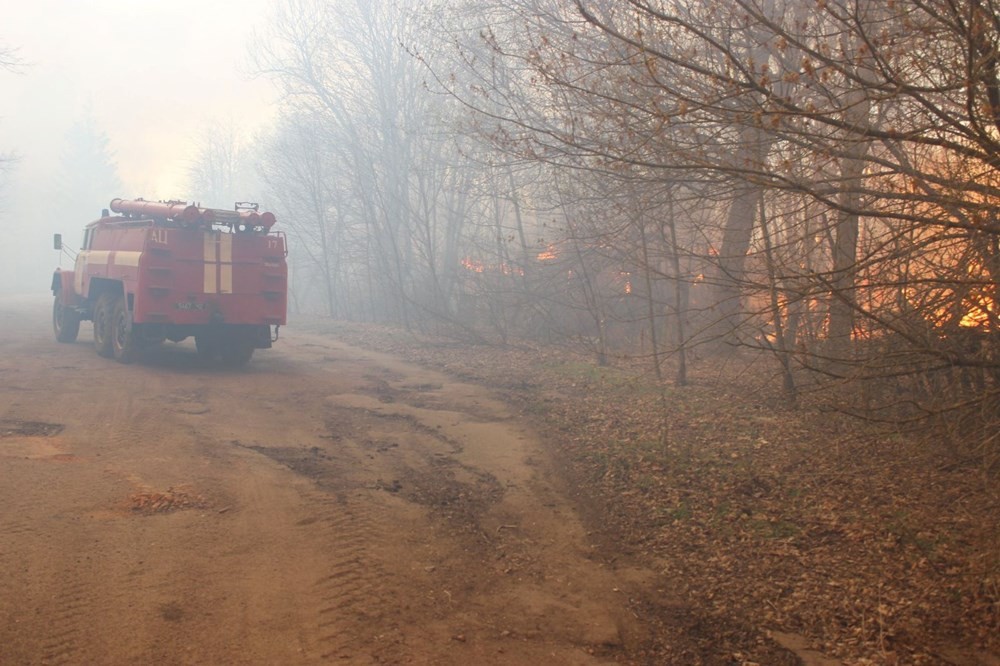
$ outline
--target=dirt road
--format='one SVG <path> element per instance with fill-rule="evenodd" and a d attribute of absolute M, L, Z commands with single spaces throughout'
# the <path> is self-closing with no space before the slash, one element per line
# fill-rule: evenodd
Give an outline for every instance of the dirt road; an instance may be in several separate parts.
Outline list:
<path fill-rule="evenodd" d="M 0 664 L 232 664 L 403 663 L 590 664 L 623 660 L 644 637 L 628 607 L 629 590 L 641 584 L 641 573 L 609 569 L 596 553 L 539 440 L 484 389 L 390 358 L 290 328 L 272 351 L 260 352 L 244 371 L 201 368 L 191 342 L 168 344 L 139 363 L 124 366 L 97 356 L 90 345 L 91 327 L 85 322 L 77 344 L 56 344 L 51 335 L 46 299 L 2 297 L 0 307 Z"/>

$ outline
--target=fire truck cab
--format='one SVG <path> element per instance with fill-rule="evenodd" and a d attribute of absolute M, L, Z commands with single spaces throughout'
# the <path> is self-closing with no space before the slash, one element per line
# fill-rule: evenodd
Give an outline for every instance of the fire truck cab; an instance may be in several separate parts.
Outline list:
<path fill-rule="evenodd" d="M 237 204 L 235 210 L 209 209 L 176 201 L 160 202 L 114 199 L 99 219 L 86 225 L 82 247 L 72 271 L 56 270 L 52 277 L 54 334 L 58 342 L 75 342 L 82 320 L 92 320 L 96 352 L 124 363 L 132 362 L 141 349 L 168 340 L 178 342 L 193 335 L 199 355 L 238 367 L 249 361 L 255 349 L 270 348 L 286 318 L 287 294 L 287 250 L 284 234 L 272 231 L 276 216 L 268 212 L 259 212 L 256 204 Z"/>

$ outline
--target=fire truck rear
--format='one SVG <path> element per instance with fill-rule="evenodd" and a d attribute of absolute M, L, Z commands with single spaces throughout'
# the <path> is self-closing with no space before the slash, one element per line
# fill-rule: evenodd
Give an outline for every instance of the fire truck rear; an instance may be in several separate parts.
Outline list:
<path fill-rule="evenodd" d="M 287 292 L 287 250 L 284 234 L 272 231 L 276 216 L 258 210 L 255 204 L 237 205 L 235 210 L 210 209 L 175 201 L 165 202 L 114 199 L 102 217 L 86 226 L 83 243 L 72 271 L 57 270 L 52 277 L 54 333 L 58 342 L 75 342 L 82 320 L 92 320 L 96 352 L 124 363 L 131 362 L 143 348 L 169 340 L 177 342 L 193 336 L 200 356 L 238 367 L 249 361 L 255 349 L 270 348 L 286 318 Z"/>

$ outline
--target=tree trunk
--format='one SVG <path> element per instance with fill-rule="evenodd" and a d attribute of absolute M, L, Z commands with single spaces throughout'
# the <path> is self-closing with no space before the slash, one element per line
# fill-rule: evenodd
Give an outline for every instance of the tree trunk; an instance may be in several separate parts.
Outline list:
<path fill-rule="evenodd" d="M 857 255 L 859 234 L 859 216 L 857 212 L 861 204 L 861 186 L 866 164 L 865 160 L 869 147 L 869 141 L 862 136 L 855 136 L 844 140 L 849 142 L 841 161 L 841 189 L 838 195 L 838 211 L 834 237 L 829 329 L 828 331 L 830 354 L 834 359 L 835 365 L 849 363 L 852 357 L 852 338 L 856 305 L 856 292 Z M 847 97 L 847 119 L 850 125 L 856 128 L 867 127 L 871 103 L 864 90 L 854 90 Z"/>
<path fill-rule="evenodd" d="M 737 340 L 737 331 L 741 323 L 742 298 L 746 259 L 750 246 L 757 209 L 762 196 L 762 190 L 759 186 L 747 183 L 738 187 L 729 209 L 718 254 L 713 282 L 715 317 L 709 329 L 710 341 L 718 346 L 735 344 Z"/>

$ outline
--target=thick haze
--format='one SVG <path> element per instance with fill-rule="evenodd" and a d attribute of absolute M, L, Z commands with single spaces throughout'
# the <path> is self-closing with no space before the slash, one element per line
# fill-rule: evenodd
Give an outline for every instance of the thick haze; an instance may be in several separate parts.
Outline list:
<path fill-rule="evenodd" d="M 266 123 L 273 113 L 274 90 L 266 80 L 250 78 L 247 63 L 252 31 L 265 31 L 268 0 L 159 1 L 107 0 L 80 3 L 57 0 L 38 0 L 5 10 L 0 32 L 0 46 L 16 49 L 25 66 L 19 75 L 0 71 L 0 154 L 14 153 L 20 158 L 0 189 L 0 222 L 5 230 L 0 247 L 0 292 L 39 292 L 48 288 L 47 275 L 59 260 L 51 248 L 51 234 L 60 231 L 75 248 L 83 225 L 100 213 L 89 204 L 57 216 L 73 219 L 52 219 L 63 176 L 66 132 L 89 116 L 107 138 L 124 197 L 194 199 L 199 194 L 186 191 L 187 168 L 196 151 L 198 136 L 213 122 L 230 124 L 248 133 Z"/>

